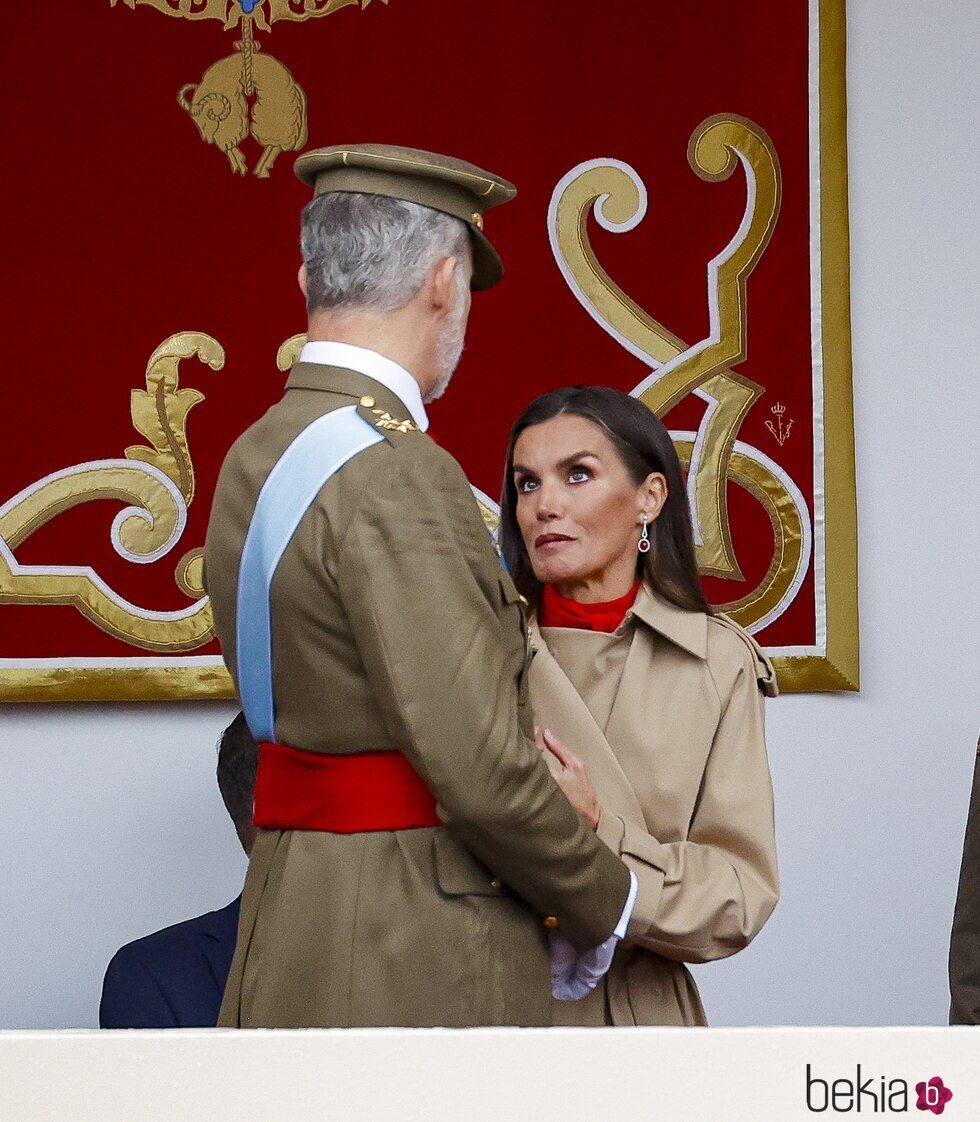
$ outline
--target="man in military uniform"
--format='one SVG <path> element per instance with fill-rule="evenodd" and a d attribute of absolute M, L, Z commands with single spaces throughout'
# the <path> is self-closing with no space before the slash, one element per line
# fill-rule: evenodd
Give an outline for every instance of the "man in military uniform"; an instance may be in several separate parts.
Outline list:
<path fill-rule="evenodd" d="M 520 598 L 494 551 L 463 471 L 427 436 L 424 403 L 443 392 L 462 350 L 471 292 L 496 284 L 503 269 L 483 230 L 483 214 L 516 194 L 512 184 L 465 162 L 411 149 L 362 145 L 309 151 L 297 160 L 296 173 L 316 191 L 303 213 L 301 283 L 309 311 L 308 341 L 288 378 L 285 395 L 233 445 L 220 474 L 206 544 L 206 575 L 219 637 L 253 734 L 262 742 L 254 812 L 258 832 L 244 892 L 237 946 L 219 1024 L 250 1026 L 316 1026 L 540 1024 L 549 1023 L 549 934 L 556 988 L 580 995 L 606 968 L 635 898 L 635 882 L 625 866 L 582 825 L 534 747 L 525 687 L 525 626 Z"/>

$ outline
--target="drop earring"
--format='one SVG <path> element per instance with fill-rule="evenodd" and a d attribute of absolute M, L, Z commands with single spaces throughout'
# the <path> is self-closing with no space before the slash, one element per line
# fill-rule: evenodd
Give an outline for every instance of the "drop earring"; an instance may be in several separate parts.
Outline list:
<path fill-rule="evenodd" d="M 651 545 L 649 538 L 648 521 L 648 515 L 644 513 L 642 516 L 642 529 L 640 538 L 638 542 L 637 549 L 641 554 L 645 554 L 650 551 Z"/>

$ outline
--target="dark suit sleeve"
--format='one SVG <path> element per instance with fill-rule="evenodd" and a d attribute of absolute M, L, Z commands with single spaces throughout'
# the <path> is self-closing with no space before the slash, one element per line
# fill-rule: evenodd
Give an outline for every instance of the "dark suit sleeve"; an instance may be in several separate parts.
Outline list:
<path fill-rule="evenodd" d="M 178 1020 L 158 982 L 137 951 L 131 945 L 121 949 L 110 962 L 104 980 L 99 1013 L 100 1029 L 131 1028 L 179 1028 Z"/>
<path fill-rule="evenodd" d="M 524 660 L 517 615 L 500 590 L 498 566 L 464 474 L 449 456 L 431 449 L 390 451 L 368 496 L 339 544 L 337 581 L 367 673 L 394 735 L 405 729 L 408 743 L 396 743 L 410 758 L 447 814 L 447 823 L 465 846 L 543 915 L 555 914 L 565 934 L 580 950 L 595 946 L 613 932 L 630 888 L 626 867 L 585 827 L 519 727 L 517 679 Z M 480 554 L 495 575 L 491 592 L 481 585 L 463 551 Z"/>
<path fill-rule="evenodd" d="M 980 1025 L 980 754 L 975 767 L 970 809 L 968 817 L 950 944 L 949 969 L 951 999 L 950 1024 Z"/>

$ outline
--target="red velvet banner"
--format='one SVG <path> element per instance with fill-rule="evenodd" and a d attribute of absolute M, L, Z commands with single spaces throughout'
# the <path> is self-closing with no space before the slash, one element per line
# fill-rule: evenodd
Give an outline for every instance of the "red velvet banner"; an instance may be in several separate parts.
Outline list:
<path fill-rule="evenodd" d="M 17 6 L 5 15 L 7 369 L 0 466 L 0 698 L 201 696 L 228 692 L 196 573 L 216 474 L 230 441 L 280 395 L 285 377 L 276 362 L 282 344 L 305 329 L 304 307 L 296 283 L 298 214 L 309 193 L 291 174 L 295 150 L 328 143 L 378 141 L 449 152 L 501 173 L 519 186 L 518 200 L 486 217 L 508 273 L 499 288 L 475 297 L 466 351 L 448 396 L 431 407 L 433 431 L 487 496 L 498 496 L 508 426 L 531 396 L 566 383 L 597 382 L 636 392 L 664 417 L 692 471 L 691 493 L 707 590 L 779 657 L 786 688 L 857 688 L 844 183 L 842 2 L 788 4 L 780 0 L 690 4 L 408 0 L 88 0 L 70 4 Z"/>

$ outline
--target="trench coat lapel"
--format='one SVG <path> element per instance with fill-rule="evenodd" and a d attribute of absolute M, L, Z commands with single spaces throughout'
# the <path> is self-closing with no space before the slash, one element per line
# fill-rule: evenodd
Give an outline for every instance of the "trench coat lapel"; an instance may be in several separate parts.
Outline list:
<path fill-rule="evenodd" d="M 619 688 L 616 693 L 607 723 L 606 729 L 609 740 L 619 745 L 632 744 L 635 734 L 638 714 L 637 702 L 642 695 L 637 693 L 645 684 L 649 687 L 651 670 L 651 644 L 636 641 L 640 637 L 634 634 L 623 670 Z"/>
<path fill-rule="evenodd" d="M 583 761 L 596 788 L 600 804 L 625 820 L 643 824 L 644 817 L 638 800 L 606 737 L 598 726 L 587 706 L 548 648 L 535 620 L 529 622 L 529 639 L 534 653 L 529 672 L 530 695 L 537 725 L 551 729 Z M 627 668 L 633 655 L 632 649 L 627 662 Z"/>
<path fill-rule="evenodd" d="M 711 737 L 692 735 L 697 718 L 704 718 L 706 711 L 695 714 L 678 710 L 678 691 L 682 679 L 678 676 L 689 660 L 705 661 L 707 646 L 707 617 L 700 613 L 687 612 L 668 603 L 643 586 L 632 611 L 635 618 L 633 639 L 606 727 L 607 740 L 617 745 L 621 766 L 638 802 L 644 799 L 651 784 L 662 793 L 680 782 L 683 790 L 696 790 L 711 747 Z"/>

